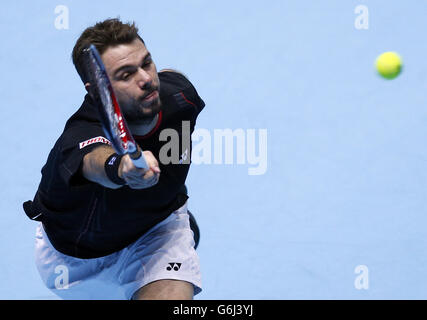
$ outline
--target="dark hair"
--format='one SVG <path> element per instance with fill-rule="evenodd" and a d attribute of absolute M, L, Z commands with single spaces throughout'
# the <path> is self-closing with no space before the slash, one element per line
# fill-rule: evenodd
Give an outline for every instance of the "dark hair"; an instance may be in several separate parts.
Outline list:
<path fill-rule="evenodd" d="M 144 43 L 143 39 L 138 34 L 138 28 L 136 27 L 134 22 L 130 23 L 124 23 L 117 18 L 112 19 L 107 19 L 101 22 L 97 22 L 94 26 L 86 28 L 78 39 L 72 51 L 72 59 L 76 69 L 84 84 L 87 82 L 87 76 L 84 74 L 82 66 L 81 67 L 83 50 L 93 44 L 97 49 L 100 55 L 104 53 L 108 47 L 115 46 L 121 44 L 127 44 L 132 42 L 136 39 L 140 39 Z"/>

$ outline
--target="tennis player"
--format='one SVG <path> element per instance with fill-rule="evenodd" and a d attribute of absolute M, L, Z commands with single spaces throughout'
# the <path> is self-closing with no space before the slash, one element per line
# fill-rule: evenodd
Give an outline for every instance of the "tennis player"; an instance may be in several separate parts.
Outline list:
<path fill-rule="evenodd" d="M 199 259 L 195 249 L 198 238 L 198 228 L 194 218 L 189 215 L 185 181 L 190 168 L 191 138 L 185 131 L 186 127 L 193 133 L 197 117 L 205 105 L 192 84 L 183 74 L 169 69 L 158 72 L 152 57 L 134 23 L 125 23 L 117 19 L 108 19 L 86 29 L 77 40 L 72 53 L 73 62 L 88 92 L 91 88 L 81 66 L 83 50 L 93 43 L 100 53 L 119 103 L 134 138 L 141 147 L 149 166 L 148 170 L 136 168 L 128 155 L 117 155 L 102 130 L 95 103 L 89 93 L 85 96 L 82 105 L 67 121 L 63 132 L 54 145 L 42 170 L 42 178 L 33 201 L 24 202 L 25 211 L 31 219 L 40 221 L 36 233 L 36 265 L 45 285 L 63 299 L 191 299 L 202 290 Z M 168 161 L 166 155 L 177 151 L 179 161 Z M 173 131 L 178 139 L 164 139 L 165 133 Z"/>

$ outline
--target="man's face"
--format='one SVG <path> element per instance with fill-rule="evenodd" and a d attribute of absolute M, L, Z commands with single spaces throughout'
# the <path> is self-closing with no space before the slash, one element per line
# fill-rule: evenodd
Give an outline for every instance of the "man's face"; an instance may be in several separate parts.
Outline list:
<path fill-rule="evenodd" d="M 161 104 L 159 94 L 160 84 L 156 67 L 152 59 L 150 54 L 143 43 L 139 38 L 128 44 L 121 44 L 113 47 L 109 47 L 101 56 L 104 63 L 119 104 L 127 121 L 132 122 L 151 118 L 157 114 L 161 108 Z"/>

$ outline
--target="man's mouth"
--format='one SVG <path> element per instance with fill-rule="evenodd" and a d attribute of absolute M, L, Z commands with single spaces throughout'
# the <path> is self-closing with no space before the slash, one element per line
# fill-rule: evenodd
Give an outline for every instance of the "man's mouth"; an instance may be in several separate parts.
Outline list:
<path fill-rule="evenodd" d="M 158 98 L 159 95 L 157 90 L 154 90 L 154 91 L 145 96 L 142 100 L 144 102 L 150 102 Z"/>

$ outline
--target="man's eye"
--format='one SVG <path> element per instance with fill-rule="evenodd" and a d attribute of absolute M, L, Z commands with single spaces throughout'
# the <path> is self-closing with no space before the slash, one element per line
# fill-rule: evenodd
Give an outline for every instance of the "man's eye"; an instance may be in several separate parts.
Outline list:
<path fill-rule="evenodd" d="M 151 65 L 152 61 L 151 59 L 146 61 L 145 61 L 143 65 L 143 67 L 149 67 L 147 66 Z"/>

